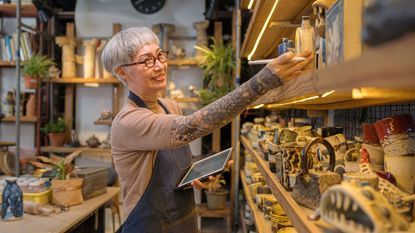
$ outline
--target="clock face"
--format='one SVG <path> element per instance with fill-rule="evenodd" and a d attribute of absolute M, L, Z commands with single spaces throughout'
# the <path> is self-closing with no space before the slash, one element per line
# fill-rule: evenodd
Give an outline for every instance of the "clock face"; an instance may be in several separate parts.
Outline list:
<path fill-rule="evenodd" d="M 165 0 L 131 0 L 131 2 L 136 10 L 141 13 L 146 14 L 152 14 L 158 11 L 164 6 L 165 2 Z"/>

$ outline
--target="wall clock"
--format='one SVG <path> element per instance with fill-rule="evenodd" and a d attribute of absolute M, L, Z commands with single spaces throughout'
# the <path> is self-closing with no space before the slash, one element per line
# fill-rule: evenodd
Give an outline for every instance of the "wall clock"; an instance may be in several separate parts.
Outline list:
<path fill-rule="evenodd" d="M 131 2 L 135 9 L 139 12 L 145 14 L 151 14 L 155 13 L 160 10 L 164 6 L 165 2 L 165 0 L 131 0 Z"/>

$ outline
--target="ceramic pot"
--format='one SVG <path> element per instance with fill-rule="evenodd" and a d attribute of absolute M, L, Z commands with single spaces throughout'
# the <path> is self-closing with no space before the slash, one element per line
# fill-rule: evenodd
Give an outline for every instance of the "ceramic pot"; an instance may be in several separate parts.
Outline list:
<path fill-rule="evenodd" d="M 209 209 L 212 209 L 214 210 L 219 209 L 224 209 L 227 207 L 226 202 L 227 196 L 229 192 L 226 190 L 224 190 L 220 192 L 208 192 L 206 189 L 207 205 Z"/>
<path fill-rule="evenodd" d="M 354 181 L 360 184 L 368 184 L 375 189 L 378 187 L 378 176 L 375 174 L 369 174 L 357 172 L 353 172 L 349 173 L 344 173 L 343 176 L 343 180 L 346 181 Z"/>
<path fill-rule="evenodd" d="M 359 162 L 358 164 L 359 159 L 358 157 L 360 157 L 358 150 L 355 148 L 351 148 L 345 153 L 344 158 L 344 162 L 345 170 L 347 173 L 354 172 L 358 172 L 360 171 Z M 358 155 L 356 160 L 352 159 L 354 157 L 351 155 L 355 153 L 359 154 Z"/>
<path fill-rule="evenodd" d="M 371 164 L 374 165 L 378 166 L 379 165 L 383 165 L 384 163 L 384 152 L 381 146 L 373 145 L 365 143 L 363 143 L 362 146 L 363 149 L 364 147 L 367 151 L 369 155 L 370 161 Z"/>
<path fill-rule="evenodd" d="M 304 50 L 308 50 L 312 52 L 312 54 L 315 54 L 315 38 L 314 29 L 310 22 L 310 17 L 308 16 L 302 16 L 302 21 L 301 26 L 296 29 L 295 39 L 296 49 L 297 54 L 306 51 Z M 305 69 L 313 69 L 314 65 L 314 59 L 310 64 L 305 67 Z"/>
<path fill-rule="evenodd" d="M 363 125 L 362 123 L 363 135 L 363 139 L 365 143 L 378 144 L 379 144 L 379 139 L 376 133 L 376 131 L 373 124 L 364 123 Z"/>
<path fill-rule="evenodd" d="M 65 133 L 50 133 L 48 134 L 49 138 L 50 145 L 55 147 L 59 147 L 63 145 L 65 141 Z"/>
<path fill-rule="evenodd" d="M 384 161 L 385 171 L 390 172 L 396 178 L 398 187 L 404 191 L 413 194 L 415 191 L 415 155 L 407 156 L 396 156 L 385 153 Z"/>
<path fill-rule="evenodd" d="M 23 193 L 19 186 L 18 186 L 16 182 L 17 180 L 18 179 L 16 177 L 8 178 L 6 180 L 6 185 L 3 191 L 2 196 L 2 204 L 1 208 L 2 212 L 1 217 L 3 221 L 9 221 L 14 220 L 21 219 L 23 215 Z"/>
<path fill-rule="evenodd" d="M 28 89 L 36 89 L 37 85 L 38 79 L 30 76 L 24 76 L 25 84 L 25 88 Z"/>

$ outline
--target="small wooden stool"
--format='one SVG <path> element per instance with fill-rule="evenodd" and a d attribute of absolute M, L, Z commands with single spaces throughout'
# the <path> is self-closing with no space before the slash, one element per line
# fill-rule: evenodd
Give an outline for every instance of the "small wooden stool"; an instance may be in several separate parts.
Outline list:
<path fill-rule="evenodd" d="M 195 209 L 196 215 L 202 218 L 223 218 L 226 220 L 227 228 L 227 232 L 230 233 L 231 233 L 231 211 L 229 207 L 229 206 L 225 209 L 216 210 L 212 210 L 208 208 L 206 203 L 202 203 L 200 204 L 196 204 Z"/>

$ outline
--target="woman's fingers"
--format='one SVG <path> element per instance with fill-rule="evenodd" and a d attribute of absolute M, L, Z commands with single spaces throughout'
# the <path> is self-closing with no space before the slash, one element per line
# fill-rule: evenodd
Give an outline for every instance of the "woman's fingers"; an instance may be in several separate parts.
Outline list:
<path fill-rule="evenodd" d="M 207 187 L 207 185 L 206 185 L 202 182 L 199 180 L 198 179 L 194 180 L 191 184 L 192 186 L 198 189 L 206 189 Z M 210 177 L 209 178 L 210 180 Z"/>
<path fill-rule="evenodd" d="M 286 76 L 286 77 L 290 76 L 296 72 L 301 71 L 302 71 L 303 68 L 311 62 L 313 58 L 312 56 L 308 56 L 305 60 L 302 61 L 297 63 L 293 66 L 289 68 L 283 72 L 282 71 L 282 76 Z"/>

